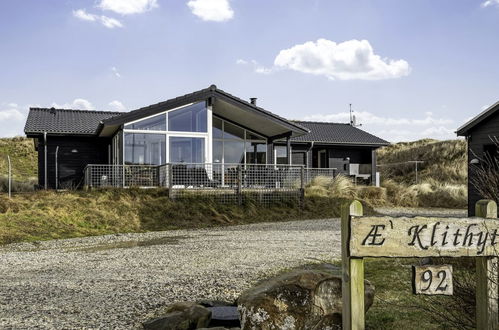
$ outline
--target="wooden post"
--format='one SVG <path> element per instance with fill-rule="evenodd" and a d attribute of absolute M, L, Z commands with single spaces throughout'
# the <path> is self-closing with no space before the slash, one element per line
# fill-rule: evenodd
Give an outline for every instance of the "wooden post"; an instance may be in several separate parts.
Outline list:
<path fill-rule="evenodd" d="M 497 283 L 498 279 L 498 257 L 476 257 L 476 319 L 477 329 L 485 329 L 490 330 L 499 328 L 498 321 L 498 287 Z M 475 213 L 477 217 L 488 218 L 497 218 L 497 205 L 494 201 L 488 200 L 479 200 L 475 206 Z"/>
<path fill-rule="evenodd" d="M 363 258 L 351 258 L 349 251 L 350 229 L 350 216 L 363 216 L 363 208 L 361 203 L 356 200 L 343 205 L 341 211 L 342 272 L 342 299 L 343 303 L 342 318 L 342 328 L 346 330 L 361 330 L 365 328 L 364 286 L 364 262 Z"/>

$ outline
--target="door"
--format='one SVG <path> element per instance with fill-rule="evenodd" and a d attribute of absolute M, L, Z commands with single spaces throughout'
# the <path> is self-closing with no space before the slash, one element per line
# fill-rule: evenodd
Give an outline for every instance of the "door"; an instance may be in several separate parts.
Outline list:
<path fill-rule="evenodd" d="M 318 167 L 321 168 L 328 168 L 328 163 L 327 154 L 326 150 L 320 150 L 318 153 Z"/>

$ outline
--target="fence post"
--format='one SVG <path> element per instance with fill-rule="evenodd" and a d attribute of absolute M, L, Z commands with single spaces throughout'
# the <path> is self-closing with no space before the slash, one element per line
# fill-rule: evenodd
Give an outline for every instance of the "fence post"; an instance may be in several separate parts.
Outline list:
<path fill-rule="evenodd" d="M 305 196 L 305 167 L 303 166 L 301 167 L 300 178 L 300 200 L 301 208 L 304 208 Z"/>
<path fill-rule="evenodd" d="M 342 254 L 342 299 L 343 303 L 342 318 L 342 328 L 346 330 L 361 330 L 365 328 L 364 289 L 364 262 L 363 258 L 356 258 L 350 257 L 349 245 L 350 235 L 350 226 L 351 216 L 363 216 L 363 208 L 361 202 L 355 201 L 344 204 L 341 209 L 341 232 Z"/>
<path fill-rule="evenodd" d="M 173 167 L 172 163 L 168 163 L 170 164 L 167 164 L 167 168 L 168 174 L 167 172 L 168 178 L 168 197 L 171 199 L 173 195 L 172 193 L 173 185 Z"/>
<path fill-rule="evenodd" d="M 477 329 L 485 329 L 490 330 L 499 328 L 498 323 L 498 287 L 497 283 L 498 279 L 498 257 L 476 257 L 476 321 Z M 475 213 L 477 217 L 486 218 L 497 218 L 497 205 L 494 201 L 488 200 L 479 200 L 475 206 Z"/>
<path fill-rule="evenodd" d="M 241 165 L 238 165 L 237 168 L 237 185 L 236 192 L 238 200 L 238 205 L 242 205 L 242 169 Z"/>
<path fill-rule="evenodd" d="M 9 199 L 11 198 L 12 182 L 12 175 L 11 160 L 9 155 L 7 155 L 8 165 L 8 195 Z"/>

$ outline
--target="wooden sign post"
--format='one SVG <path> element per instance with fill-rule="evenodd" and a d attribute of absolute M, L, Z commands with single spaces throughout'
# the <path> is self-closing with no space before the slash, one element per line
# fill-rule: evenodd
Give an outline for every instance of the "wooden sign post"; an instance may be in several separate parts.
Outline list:
<path fill-rule="evenodd" d="M 399 217 L 363 217 L 362 204 L 358 200 L 342 206 L 342 221 L 341 225 L 343 277 L 343 329 L 364 329 L 365 324 L 364 297 L 364 257 L 461 257 L 468 256 L 477 257 L 477 288 L 476 296 L 478 329 L 498 329 L 498 275 L 497 248 L 499 244 L 499 223 L 497 219 L 497 206 L 495 202 L 482 200 L 476 204 L 476 218 Z M 452 294 L 452 269 L 444 266 L 415 269 L 415 293 L 428 294 Z"/>

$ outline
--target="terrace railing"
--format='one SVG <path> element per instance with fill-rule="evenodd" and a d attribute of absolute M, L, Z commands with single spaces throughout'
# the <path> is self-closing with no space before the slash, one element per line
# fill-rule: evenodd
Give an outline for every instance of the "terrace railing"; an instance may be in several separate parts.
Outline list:
<path fill-rule="evenodd" d="M 337 174 L 335 169 L 306 168 L 300 165 L 232 164 L 210 163 L 181 163 L 177 164 L 166 164 L 158 166 L 142 165 L 88 165 L 85 169 L 85 187 L 166 187 L 171 198 L 178 198 L 196 193 L 196 194 L 213 195 L 224 201 L 236 201 L 242 204 L 243 198 L 255 198 L 263 202 L 303 197 L 305 186 L 318 176 L 327 176 L 332 178 Z"/>

